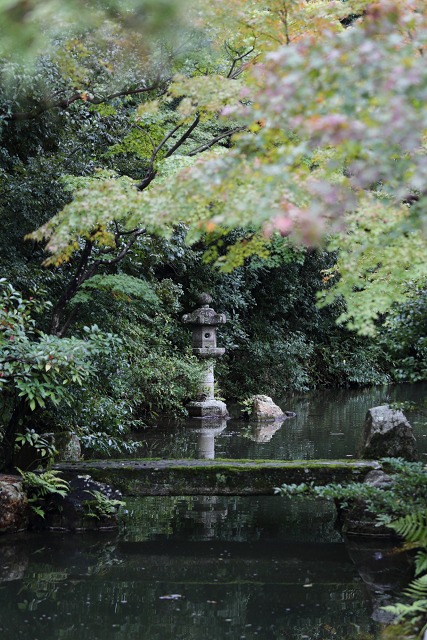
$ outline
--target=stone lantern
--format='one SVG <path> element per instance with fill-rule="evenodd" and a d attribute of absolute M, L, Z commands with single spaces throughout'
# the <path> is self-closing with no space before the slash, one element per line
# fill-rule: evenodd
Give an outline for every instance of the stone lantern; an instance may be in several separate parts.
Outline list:
<path fill-rule="evenodd" d="M 200 359 L 211 360 L 224 354 L 225 348 L 217 348 L 216 333 L 216 326 L 226 322 L 225 314 L 219 314 L 208 305 L 212 302 L 211 296 L 204 292 L 198 297 L 198 302 L 201 306 L 191 313 L 183 316 L 182 322 L 193 326 L 193 354 Z M 190 415 L 194 417 L 205 417 L 228 416 L 226 405 L 221 401 L 214 399 L 214 365 L 211 361 L 206 368 L 206 374 L 199 388 L 197 399 L 186 405 Z"/>

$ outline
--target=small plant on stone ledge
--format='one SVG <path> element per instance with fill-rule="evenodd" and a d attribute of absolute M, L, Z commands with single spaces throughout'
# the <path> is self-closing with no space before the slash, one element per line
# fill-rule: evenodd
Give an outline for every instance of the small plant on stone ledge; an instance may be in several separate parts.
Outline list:
<path fill-rule="evenodd" d="M 95 498 L 92 500 L 86 500 L 81 503 L 86 508 L 88 517 L 93 517 L 97 519 L 108 518 L 116 514 L 119 507 L 125 504 L 125 502 L 115 499 L 110 499 L 102 493 L 96 490 L 94 491 L 86 491 Z"/>
<path fill-rule="evenodd" d="M 226 400 L 223 396 L 222 398 L 223 392 L 223 391 L 219 386 L 216 380 L 214 383 L 214 398 L 215 400 L 225 402 Z"/>
<path fill-rule="evenodd" d="M 49 470 L 41 474 L 24 471 L 17 469 L 21 475 L 25 486 L 29 493 L 28 502 L 32 510 L 44 519 L 45 515 L 45 511 L 43 507 L 43 503 L 49 495 L 56 494 L 65 497 L 70 491 L 69 482 L 57 476 L 62 472 L 55 470 Z"/>
<path fill-rule="evenodd" d="M 324 486 L 315 486 L 314 484 L 284 485 L 280 488 L 276 488 L 275 492 L 283 496 L 292 496 L 302 498 L 321 498 L 339 502 L 341 507 L 346 508 L 350 500 L 361 499 L 366 503 L 366 510 L 376 515 L 379 526 L 387 525 L 398 517 L 405 516 L 419 510 L 424 510 L 427 503 L 427 475 L 422 463 L 411 463 L 399 458 L 382 458 L 381 463 L 384 471 L 390 475 L 393 482 L 380 488 L 366 483 L 353 482 L 341 485 L 332 483 Z"/>
<path fill-rule="evenodd" d="M 239 401 L 239 406 L 240 404 L 242 408 L 241 411 L 242 415 L 247 419 L 248 419 L 252 411 L 253 401 L 252 397 L 250 397 Z"/>

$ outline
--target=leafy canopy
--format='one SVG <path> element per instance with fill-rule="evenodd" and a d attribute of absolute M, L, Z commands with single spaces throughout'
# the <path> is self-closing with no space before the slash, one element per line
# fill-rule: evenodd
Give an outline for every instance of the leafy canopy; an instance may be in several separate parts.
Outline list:
<path fill-rule="evenodd" d="M 236 51 L 253 51 L 236 78 L 233 71 L 189 77 L 179 74 L 160 101 L 179 99 L 178 114 L 185 120 L 200 113 L 204 118 L 213 117 L 244 131 L 235 133 L 231 149 L 201 154 L 193 164 L 159 178 L 140 194 L 124 179 L 94 180 L 76 192 L 74 200 L 60 214 L 31 237 L 38 239 L 47 238 L 52 262 L 58 264 L 78 248 L 80 234 L 104 246 L 111 240 L 110 224 L 119 218 L 128 229 L 140 225 L 163 234 L 180 220 L 191 225 L 190 242 L 206 230 L 256 224 L 267 236 L 275 229 L 305 243 L 316 244 L 327 234 L 338 234 L 331 244 L 341 248 L 339 270 L 342 276 L 335 290 L 323 300 L 328 304 L 336 294 L 344 296 L 349 307 L 340 319 L 361 332 L 374 334 L 374 321 L 395 302 L 405 298 L 409 282 L 421 282 L 426 275 L 425 208 L 426 155 L 425 150 L 427 73 L 424 56 L 427 33 L 427 8 L 420 0 L 333 3 L 271 2 L 267 8 L 256 2 L 193 3 L 191 17 L 211 34 L 214 44 L 238 26 L 230 45 Z M 361 16 L 348 29 L 342 26 L 349 14 Z M 162 109 L 158 102 L 149 109 Z"/>

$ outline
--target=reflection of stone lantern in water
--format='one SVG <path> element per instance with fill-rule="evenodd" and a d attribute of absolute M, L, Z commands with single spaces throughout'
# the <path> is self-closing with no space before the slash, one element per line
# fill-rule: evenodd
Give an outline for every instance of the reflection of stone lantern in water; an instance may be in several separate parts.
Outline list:
<path fill-rule="evenodd" d="M 224 354 L 225 349 L 216 347 L 216 326 L 226 322 L 226 315 L 217 313 L 208 304 L 213 300 L 209 294 L 203 293 L 198 297 L 198 301 L 202 306 L 191 313 L 183 316 L 182 321 L 187 324 L 193 325 L 193 354 L 200 359 L 211 360 Z M 214 398 L 214 366 L 212 362 L 207 365 L 205 376 L 199 388 L 197 399 L 187 404 L 189 415 L 195 417 L 212 417 L 229 416 L 225 403 Z"/>
<path fill-rule="evenodd" d="M 216 496 L 198 496 L 194 498 L 192 510 L 186 513 L 186 518 L 203 525 L 203 539 L 209 539 L 215 537 L 215 524 L 224 522 L 226 520 L 228 513 L 228 507 L 224 504 Z"/>
<path fill-rule="evenodd" d="M 200 424 L 195 427 L 191 424 L 189 427 L 193 432 L 198 434 L 198 439 L 197 446 L 199 459 L 215 459 L 215 437 L 221 433 L 226 429 L 227 423 L 224 418 L 216 417 L 209 417 L 200 421 Z"/>

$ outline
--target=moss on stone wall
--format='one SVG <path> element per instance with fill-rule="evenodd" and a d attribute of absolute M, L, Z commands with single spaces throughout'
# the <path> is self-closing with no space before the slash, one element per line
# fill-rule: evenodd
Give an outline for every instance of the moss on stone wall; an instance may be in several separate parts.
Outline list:
<path fill-rule="evenodd" d="M 285 484 L 313 483 L 323 485 L 333 482 L 361 481 L 370 470 L 380 467 L 376 462 L 323 461 L 256 461 L 228 460 L 200 461 L 190 460 L 170 461 L 138 460 L 93 461 L 54 465 L 63 471 L 64 477 L 69 478 L 82 473 L 90 475 L 93 479 L 110 484 L 127 496 L 166 495 L 273 495 L 275 488 Z"/>

